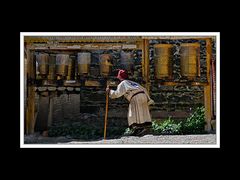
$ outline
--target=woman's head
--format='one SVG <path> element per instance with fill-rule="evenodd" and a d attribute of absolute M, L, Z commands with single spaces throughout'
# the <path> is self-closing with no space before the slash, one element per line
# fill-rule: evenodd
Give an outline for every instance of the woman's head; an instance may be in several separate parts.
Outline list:
<path fill-rule="evenodd" d="M 128 74 L 127 74 L 126 70 L 124 70 L 120 69 L 118 72 L 117 78 L 121 81 L 122 81 L 128 78 Z"/>

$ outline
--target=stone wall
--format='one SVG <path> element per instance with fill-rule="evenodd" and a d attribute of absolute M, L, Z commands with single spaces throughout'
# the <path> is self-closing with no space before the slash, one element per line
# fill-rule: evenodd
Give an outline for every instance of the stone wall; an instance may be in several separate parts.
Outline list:
<path fill-rule="evenodd" d="M 153 83 L 155 81 L 154 72 L 154 47 L 152 47 L 156 44 L 172 44 L 173 46 L 172 54 L 173 54 L 172 60 L 173 76 L 173 81 L 176 82 L 186 82 L 189 80 L 185 77 L 181 76 L 180 67 L 180 45 L 183 43 L 199 43 L 200 45 L 200 77 L 196 77 L 195 81 L 201 82 L 205 82 L 207 81 L 206 72 L 206 41 L 204 40 L 184 39 L 182 40 L 151 40 L 149 41 L 150 61 L 150 78 Z"/>
<path fill-rule="evenodd" d="M 162 86 L 158 87 L 158 86 L 153 84 L 151 88 L 151 98 L 155 101 L 155 105 L 151 107 L 152 118 L 155 119 L 162 119 L 166 118 L 170 116 L 174 118 L 178 118 L 182 119 L 186 117 L 197 107 L 203 105 L 204 102 L 203 97 L 203 87 L 195 86 Z"/>
<path fill-rule="evenodd" d="M 149 40 L 150 48 L 150 77 L 151 85 L 150 92 L 152 99 L 157 103 L 151 109 L 152 117 L 155 119 L 163 119 L 170 116 L 182 119 L 189 115 L 195 108 L 204 104 L 203 87 L 199 86 L 190 86 L 186 85 L 182 86 L 160 86 L 160 82 L 168 81 L 170 80 L 156 80 L 154 73 L 154 44 L 172 44 L 173 46 L 172 52 L 173 56 L 172 67 L 173 71 L 173 79 L 170 81 L 177 82 L 188 82 L 188 78 L 181 76 L 180 61 L 180 45 L 183 43 L 200 43 L 200 77 L 196 77 L 194 81 L 201 82 L 207 82 L 206 71 L 206 40 L 183 39 L 181 40 Z"/>

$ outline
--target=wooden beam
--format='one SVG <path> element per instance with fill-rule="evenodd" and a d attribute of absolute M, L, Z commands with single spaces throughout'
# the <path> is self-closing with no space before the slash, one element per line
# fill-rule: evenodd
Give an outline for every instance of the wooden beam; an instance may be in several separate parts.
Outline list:
<path fill-rule="evenodd" d="M 144 40 L 142 40 L 141 43 L 140 47 L 142 48 L 142 62 L 141 60 L 142 66 L 142 75 L 144 82 L 145 80 L 145 53 L 144 44 Z"/>
<path fill-rule="evenodd" d="M 142 36 L 143 39 L 152 39 L 150 40 L 155 39 L 174 40 L 184 39 L 188 39 L 201 40 L 206 40 L 210 38 L 217 38 L 214 36 L 190 36 L 186 35 L 184 36 Z"/>
<path fill-rule="evenodd" d="M 182 86 L 180 85 L 184 86 L 188 85 L 189 86 L 206 86 L 210 83 L 206 82 L 174 82 L 170 81 L 172 82 L 159 82 L 160 85 L 165 86 Z"/>
<path fill-rule="evenodd" d="M 53 41 L 54 42 L 68 43 L 87 42 L 85 43 L 94 42 L 130 42 L 134 42 L 142 38 L 140 37 L 142 36 L 100 36 L 102 35 L 96 36 L 87 36 L 81 35 L 79 36 L 25 36 L 25 42 L 30 42 L 35 43 L 33 42 L 40 43 L 44 43 Z"/>
<path fill-rule="evenodd" d="M 28 87 L 28 98 L 27 102 L 28 100 L 27 106 L 26 127 L 26 132 L 27 134 L 31 134 L 34 133 L 34 128 L 36 119 L 35 114 L 35 94 L 34 87 Z"/>
<path fill-rule="evenodd" d="M 30 51 L 29 47 L 27 50 L 27 91 L 27 101 L 26 106 L 27 104 L 26 117 L 26 130 L 26 134 L 30 134 L 34 133 L 34 128 L 36 120 L 35 113 L 35 88 L 33 84 L 32 85 L 34 78 L 35 80 L 35 66 L 34 53 Z"/>
<path fill-rule="evenodd" d="M 138 50 L 142 48 L 138 48 L 137 45 L 133 44 L 129 45 L 127 44 L 125 45 L 118 46 L 116 45 L 108 46 L 100 45 L 84 46 L 66 46 L 50 47 L 46 46 L 40 47 L 33 47 L 32 49 L 37 51 L 41 51 L 45 52 L 46 51 L 50 52 L 55 51 L 78 51 L 83 49 L 86 50 L 118 50 L 125 49 L 134 50 Z"/>
<path fill-rule="evenodd" d="M 206 123 L 205 130 L 207 131 L 211 131 L 211 107 L 211 92 L 210 77 L 211 59 L 212 51 L 211 40 L 210 38 L 206 40 L 206 57 L 207 73 L 207 77 L 208 85 L 204 86 L 204 97 L 205 115 Z"/>
<path fill-rule="evenodd" d="M 99 81 L 87 80 L 85 82 L 85 86 L 100 86 L 101 85 Z"/>

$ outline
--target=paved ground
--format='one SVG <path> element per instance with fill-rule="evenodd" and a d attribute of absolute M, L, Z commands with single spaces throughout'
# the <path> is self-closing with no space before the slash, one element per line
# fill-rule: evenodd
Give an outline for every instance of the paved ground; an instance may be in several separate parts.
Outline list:
<path fill-rule="evenodd" d="M 72 139 L 65 137 L 44 137 L 39 135 L 35 135 L 25 136 L 24 139 L 24 143 L 27 144 L 104 144 L 156 144 L 216 144 L 216 134 L 204 134 L 202 135 L 157 135 L 159 136 L 153 135 L 146 135 L 142 137 L 137 137 L 133 136 L 123 137 L 116 139 L 108 139 L 105 141 L 102 139 L 91 141 L 85 141 L 77 139 Z"/>

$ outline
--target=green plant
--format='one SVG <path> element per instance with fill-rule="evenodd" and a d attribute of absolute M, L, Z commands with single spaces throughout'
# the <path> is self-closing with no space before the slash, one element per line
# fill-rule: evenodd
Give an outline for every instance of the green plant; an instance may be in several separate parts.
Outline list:
<path fill-rule="evenodd" d="M 129 127 L 127 128 L 126 128 L 123 134 L 123 135 L 127 135 L 132 133 L 132 131 Z"/>
<path fill-rule="evenodd" d="M 204 129 L 205 123 L 205 109 L 202 105 L 200 108 L 199 106 L 183 124 L 182 130 L 184 134 L 200 134 L 205 133 Z"/>
<path fill-rule="evenodd" d="M 205 133 L 204 127 L 205 125 L 205 108 L 203 106 L 196 108 L 196 110 L 184 121 L 182 121 L 178 123 L 174 122 L 170 117 L 166 120 L 162 121 L 164 122 L 153 121 L 152 124 L 153 133 L 156 134 L 160 134 L 164 135 L 169 134 L 167 135 L 174 134 L 200 134 Z"/>
<path fill-rule="evenodd" d="M 178 123 L 177 123 L 170 118 L 172 117 L 170 117 L 166 120 L 165 120 L 162 122 L 153 121 L 152 125 L 153 133 L 155 134 L 170 135 L 177 134 L 181 134 L 182 122 Z"/>

